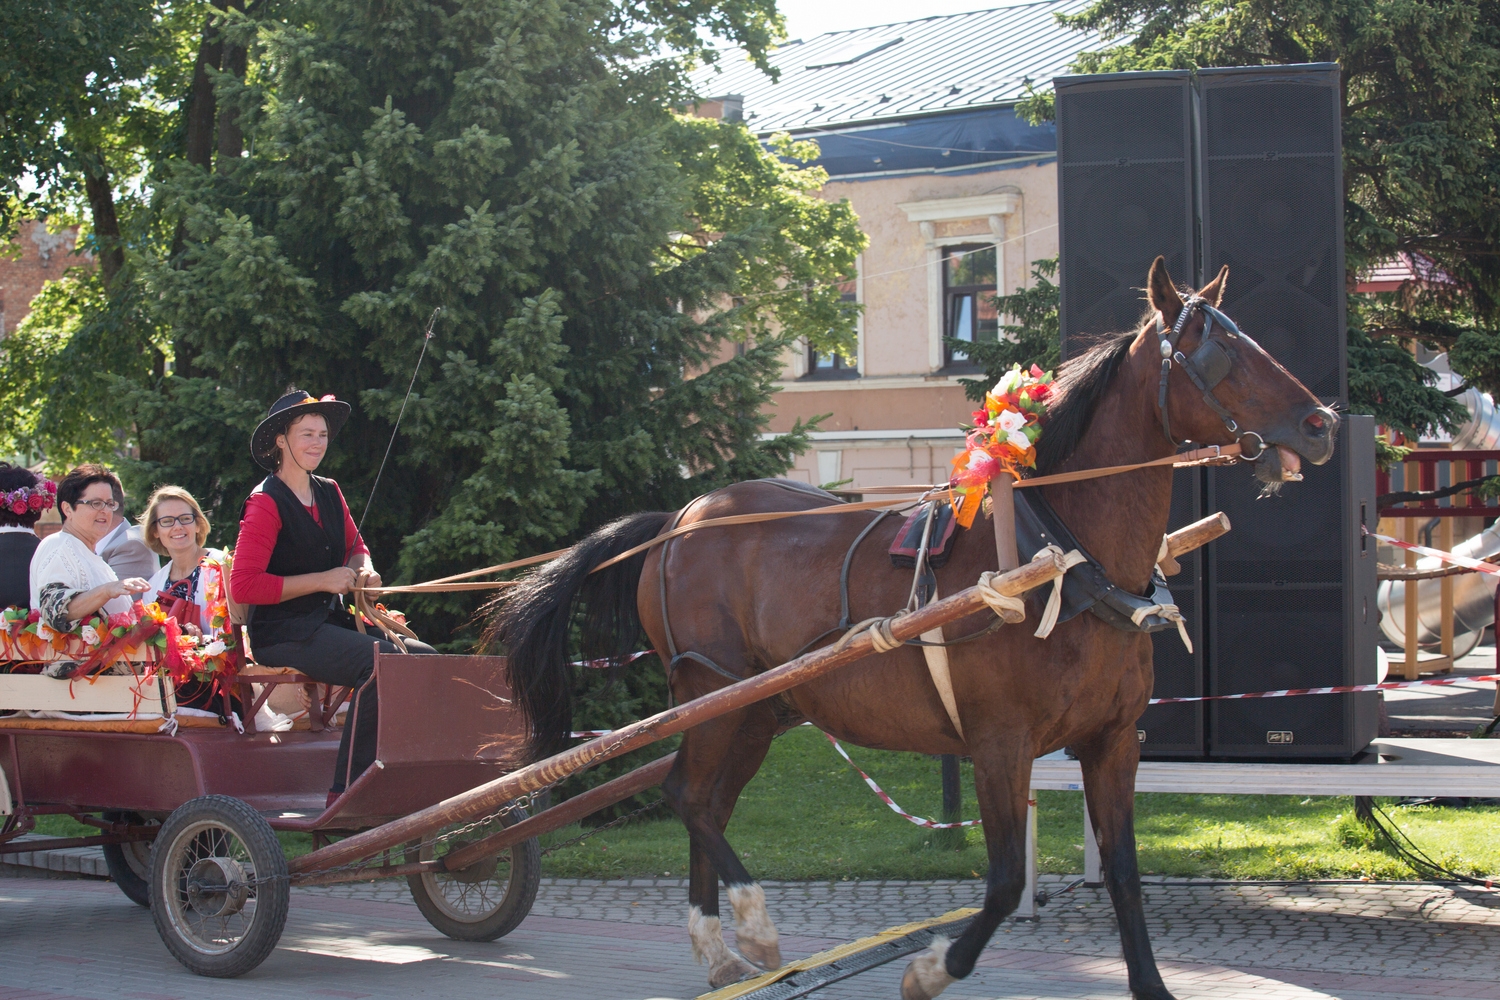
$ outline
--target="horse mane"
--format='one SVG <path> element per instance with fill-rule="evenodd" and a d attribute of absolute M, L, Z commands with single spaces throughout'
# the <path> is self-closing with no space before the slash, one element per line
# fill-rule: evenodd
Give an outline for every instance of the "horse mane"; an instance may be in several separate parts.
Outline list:
<path fill-rule="evenodd" d="M 1073 453 L 1088 429 L 1097 406 L 1107 391 L 1137 335 L 1138 329 L 1107 335 L 1084 353 L 1069 359 L 1061 365 L 1049 406 L 1047 424 L 1037 443 L 1036 474 L 1045 475 L 1055 472 Z"/>

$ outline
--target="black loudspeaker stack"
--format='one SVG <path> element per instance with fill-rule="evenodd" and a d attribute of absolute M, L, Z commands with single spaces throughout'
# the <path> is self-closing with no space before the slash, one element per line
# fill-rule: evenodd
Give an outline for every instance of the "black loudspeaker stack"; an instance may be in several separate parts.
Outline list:
<path fill-rule="evenodd" d="M 1152 259 L 1163 254 L 1175 280 L 1200 285 L 1227 263 L 1231 269 L 1223 309 L 1328 405 L 1347 403 L 1339 69 L 1331 64 L 1069 77 L 1056 79 L 1063 357 L 1084 350 L 1096 336 L 1137 324 L 1146 306 L 1142 289 Z M 1375 528 L 1373 426 L 1368 417 L 1346 417 L 1334 458 L 1322 467 L 1303 466 L 1304 479 L 1267 498 L 1246 466 L 1176 473 L 1170 527 L 1175 528 L 1222 509 L 1234 525 L 1229 535 L 1185 559 L 1170 588 L 1191 626 L 1195 652 L 1189 655 L 1173 631 L 1155 635 L 1155 696 L 1220 695 L 1290 688 L 1372 683 L 1376 674 L 1375 554 L 1359 527 Z M 1376 693 L 1184 703 L 1149 707 L 1138 724 L 1146 759 L 1352 759 L 1374 739 L 1379 721 Z"/>

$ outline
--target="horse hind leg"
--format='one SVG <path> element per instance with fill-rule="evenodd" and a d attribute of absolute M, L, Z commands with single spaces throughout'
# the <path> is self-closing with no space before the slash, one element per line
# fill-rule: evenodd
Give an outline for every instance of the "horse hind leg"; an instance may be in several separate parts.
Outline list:
<path fill-rule="evenodd" d="M 736 923 L 737 944 L 742 955 L 761 968 L 778 968 L 781 962 L 777 932 L 766 911 L 763 890 L 754 881 L 723 834 L 738 795 L 763 760 L 771 739 L 748 737 L 740 730 L 746 714 L 735 713 L 692 730 L 684 738 L 677 763 L 663 785 L 665 796 L 686 826 L 691 839 L 689 931 L 696 959 L 709 965 L 710 984 L 716 988 L 754 974 L 756 970 L 724 944 L 718 912 L 718 877 L 726 882 Z"/>
<path fill-rule="evenodd" d="M 719 914 L 718 879 L 711 860 L 695 838 L 690 838 L 690 873 L 688 930 L 694 958 L 698 963 L 707 965 L 710 987 L 717 989 L 753 976 L 758 971 L 726 945 Z"/>
<path fill-rule="evenodd" d="M 735 922 L 737 947 L 742 955 L 758 968 L 769 971 L 782 966 L 778 932 L 767 911 L 764 889 L 751 876 L 723 834 L 739 796 L 763 763 L 776 730 L 775 716 L 767 707 L 750 708 L 736 735 L 736 752 L 729 754 L 721 768 L 712 796 L 712 818 L 718 841 L 711 845 L 709 853 L 715 864 L 726 884 Z"/>
<path fill-rule="evenodd" d="M 696 888 L 705 877 L 713 897 L 711 901 L 700 902 L 690 901 L 688 923 L 688 930 L 694 957 L 699 964 L 707 964 L 709 984 L 714 990 L 754 976 L 758 971 L 728 947 L 724 939 L 717 901 L 717 878 L 706 856 L 694 840 L 691 846 L 691 883 Z M 690 900 L 699 893 L 690 889 Z M 713 911 L 705 913 L 705 904 Z"/>

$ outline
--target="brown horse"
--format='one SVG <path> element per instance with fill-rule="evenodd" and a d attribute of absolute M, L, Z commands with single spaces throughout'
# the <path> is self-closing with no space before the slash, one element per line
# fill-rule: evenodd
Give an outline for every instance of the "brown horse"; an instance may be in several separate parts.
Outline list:
<path fill-rule="evenodd" d="M 755 972 L 721 937 L 717 878 L 727 884 L 742 958 L 765 970 L 781 965 L 777 936 L 759 887 L 723 834 L 738 796 L 761 764 L 775 735 L 804 720 L 861 747 L 971 756 L 990 865 L 982 910 L 956 942 L 940 941 L 909 964 L 902 988 L 903 1000 L 928 999 L 971 972 L 982 949 L 1023 892 L 1025 827 L 1032 760 L 1067 745 L 1077 752 L 1134 997 L 1169 1000 L 1147 938 L 1133 832 L 1133 798 L 1139 751 L 1135 725 L 1153 689 L 1152 642 L 1147 634 L 1118 630 L 1094 615 L 1082 613 L 1039 640 L 1030 626 L 1008 626 L 947 650 L 960 727 L 951 722 L 918 647 L 898 648 L 687 732 L 663 791 L 690 833 L 689 931 L 694 951 L 716 987 Z M 791 659 L 840 618 L 839 567 L 871 514 L 798 518 L 689 533 L 591 576 L 592 567 L 663 532 L 674 515 L 652 512 L 623 519 L 598 532 L 497 600 L 489 634 L 508 647 L 512 687 L 532 724 L 534 753 L 561 747 L 571 722 L 569 624 L 576 607 L 583 606 L 585 653 L 618 656 L 632 649 L 642 626 L 669 667 L 671 694 L 683 702 Z M 1247 453 L 1262 452 L 1255 473 L 1270 485 L 1295 476 L 1301 457 L 1319 465 L 1331 457 L 1338 419 L 1281 366 L 1217 312 L 1228 269 L 1185 303 L 1158 257 L 1147 280 L 1150 311 L 1139 330 L 1112 337 L 1062 366 L 1038 455 L 1038 474 L 1144 462 L 1173 454 L 1179 440 L 1225 444 L 1241 439 Z M 1168 520 L 1172 473 L 1168 465 L 1044 488 L 1047 500 L 1120 588 L 1145 594 Z M 886 553 L 901 519 L 886 518 L 855 553 L 850 571 L 851 620 L 891 613 L 905 605 L 912 576 L 891 566 Z M 818 507 L 836 502 L 825 494 L 758 480 L 699 497 L 674 518 L 679 525 L 732 514 Z M 986 520 L 958 537 L 937 579 L 940 593 L 955 593 L 998 565 L 990 526 Z M 949 638 L 980 631 L 995 620 L 988 610 L 947 627 Z M 1164 415 L 1157 404 L 1164 358 L 1171 356 Z M 1039 618 L 1042 596 L 1028 599 L 1028 620 Z"/>

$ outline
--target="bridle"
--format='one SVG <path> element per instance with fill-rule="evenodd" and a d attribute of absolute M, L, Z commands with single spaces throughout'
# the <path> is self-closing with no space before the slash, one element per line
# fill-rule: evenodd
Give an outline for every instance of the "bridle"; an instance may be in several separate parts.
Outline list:
<path fill-rule="evenodd" d="M 1240 459 L 1251 463 L 1263 457 L 1267 450 L 1264 438 L 1255 431 L 1243 431 L 1226 407 L 1215 396 L 1213 390 L 1233 369 L 1233 360 L 1223 346 L 1211 337 L 1216 321 L 1229 338 L 1249 340 L 1227 316 L 1200 296 L 1192 295 L 1185 300 L 1181 311 L 1170 331 L 1166 329 L 1159 310 L 1155 319 L 1161 357 L 1158 406 L 1162 428 L 1169 442 L 1176 448 L 1182 444 L 1172 434 L 1168 409 L 1168 378 L 1173 362 L 1179 365 L 1200 392 L 1205 403 L 1219 416 L 1227 430 L 1236 437 L 1241 447 Z M 1190 316 L 1199 309 L 1204 313 L 1205 325 L 1200 344 L 1190 357 L 1183 354 L 1177 345 Z"/>

